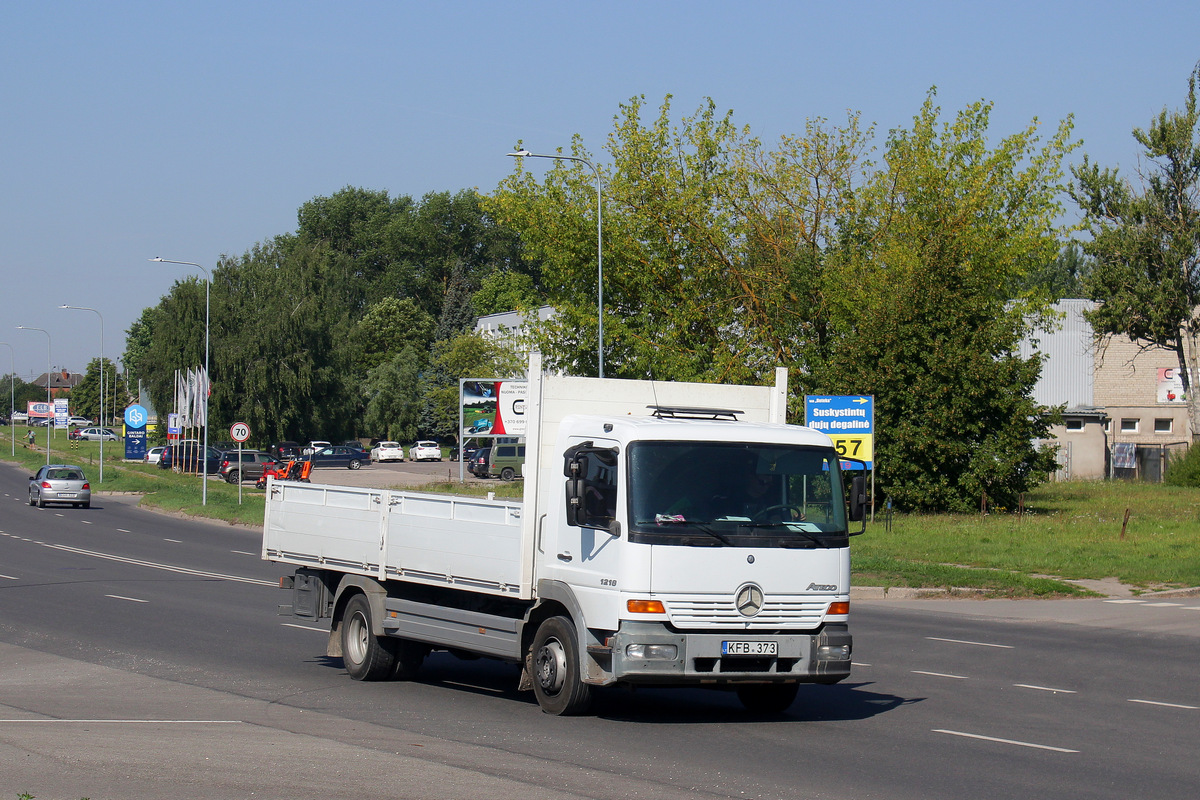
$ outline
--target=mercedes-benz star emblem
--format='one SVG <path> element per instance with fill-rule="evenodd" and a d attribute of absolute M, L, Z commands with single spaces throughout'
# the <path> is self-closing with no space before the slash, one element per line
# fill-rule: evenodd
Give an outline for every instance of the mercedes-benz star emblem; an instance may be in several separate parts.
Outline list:
<path fill-rule="evenodd" d="M 736 608 L 739 614 L 746 617 L 756 616 L 762 609 L 764 604 L 764 592 L 757 584 L 747 583 L 738 589 L 735 598 Z"/>

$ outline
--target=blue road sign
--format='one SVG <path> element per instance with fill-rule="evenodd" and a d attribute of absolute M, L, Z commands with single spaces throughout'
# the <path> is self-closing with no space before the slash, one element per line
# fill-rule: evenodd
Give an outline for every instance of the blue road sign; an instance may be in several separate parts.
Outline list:
<path fill-rule="evenodd" d="M 845 396 L 806 396 L 805 408 L 806 412 L 805 424 L 830 436 L 839 454 L 867 462 L 868 469 L 873 469 L 873 445 L 874 427 L 873 396 L 863 395 Z"/>

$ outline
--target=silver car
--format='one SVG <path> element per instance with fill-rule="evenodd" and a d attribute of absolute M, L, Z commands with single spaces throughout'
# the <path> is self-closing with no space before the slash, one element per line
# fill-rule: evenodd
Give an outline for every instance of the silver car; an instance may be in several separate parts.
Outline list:
<path fill-rule="evenodd" d="M 85 508 L 90 507 L 91 493 L 90 486 L 81 467 L 72 465 L 55 464 L 41 467 L 36 475 L 30 477 L 29 488 L 29 505 L 43 508 L 48 503 L 63 503 Z"/>

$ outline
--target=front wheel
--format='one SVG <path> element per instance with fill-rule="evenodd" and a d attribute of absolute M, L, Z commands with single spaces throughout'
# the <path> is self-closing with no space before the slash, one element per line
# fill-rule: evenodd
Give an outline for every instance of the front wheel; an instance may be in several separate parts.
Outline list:
<path fill-rule="evenodd" d="M 580 671 L 580 661 L 576 638 L 575 626 L 569 618 L 559 616 L 547 619 L 540 625 L 534 639 L 531 651 L 531 668 L 534 692 L 539 705 L 545 713 L 564 716 L 584 713 L 592 702 L 592 687 L 582 682 Z"/>
<path fill-rule="evenodd" d="M 756 684 L 737 687 L 737 695 L 740 701 L 747 710 L 755 714 L 776 715 L 785 712 L 794 702 L 798 692 L 798 683 L 788 684 Z"/>
<path fill-rule="evenodd" d="M 360 594 L 350 600 L 345 610 L 341 625 L 341 638 L 344 666 L 353 679 L 363 681 L 378 681 L 388 679 L 395 665 L 395 657 L 372 632 L 370 606 L 366 597 Z"/>

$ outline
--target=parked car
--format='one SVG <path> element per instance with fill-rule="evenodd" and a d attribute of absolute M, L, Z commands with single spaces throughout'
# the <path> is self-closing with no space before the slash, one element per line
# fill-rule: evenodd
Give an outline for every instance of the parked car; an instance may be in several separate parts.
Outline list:
<path fill-rule="evenodd" d="M 358 450 L 343 446 L 330 446 L 313 453 L 305 458 L 312 462 L 314 468 L 323 467 L 346 467 L 352 470 L 357 470 L 365 463 L 370 463 L 370 455 Z"/>
<path fill-rule="evenodd" d="M 484 447 L 479 449 L 468 463 L 468 470 L 477 477 L 485 478 L 488 477 L 488 465 L 491 449 L 490 447 Z"/>
<path fill-rule="evenodd" d="M 233 450 L 224 453 L 217 473 L 230 484 L 236 484 L 248 479 L 257 481 L 263 474 L 266 469 L 275 470 L 278 466 L 278 462 L 269 454 L 263 451 L 251 450 Z"/>
<path fill-rule="evenodd" d="M 29 478 L 29 505 L 44 508 L 47 503 L 63 503 L 85 508 L 90 507 L 91 493 L 90 486 L 81 467 L 73 465 L 54 464 L 41 467 L 38 472 Z"/>
<path fill-rule="evenodd" d="M 414 461 L 423 461 L 428 460 L 437 461 L 441 461 L 442 455 L 440 446 L 436 442 L 424 440 L 418 442 L 410 448 L 409 455 L 410 459 Z"/>
<path fill-rule="evenodd" d="M 194 472 L 199 473 L 202 469 L 205 475 L 214 475 L 218 473 L 223 453 L 210 446 L 206 451 L 201 443 L 184 442 L 167 446 L 161 454 L 158 466 L 164 469 L 171 469 L 176 472 Z"/>
<path fill-rule="evenodd" d="M 29 419 L 27 424 L 30 426 L 39 427 L 45 427 L 53 424 L 53 417 L 41 417 L 39 418 L 35 418 Z"/>
<path fill-rule="evenodd" d="M 119 438 L 113 430 L 108 428 L 92 427 L 77 430 L 76 439 L 90 441 L 117 441 Z"/>
<path fill-rule="evenodd" d="M 391 441 L 384 441 L 377 444 L 370 452 L 371 460 L 377 462 L 403 462 L 405 456 L 404 449 L 399 443 Z"/>
<path fill-rule="evenodd" d="M 330 441 L 315 440 L 309 442 L 301 451 L 303 456 L 308 456 L 333 446 Z"/>
<path fill-rule="evenodd" d="M 266 451 L 278 461 L 285 464 L 287 461 L 300 458 L 302 448 L 299 443 L 291 441 L 284 441 L 271 445 Z"/>
<path fill-rule="evenodd" d="M 523 475 L 523 467 L 525 459 L 525 445 L 521 443 L 494 444 L 490 449 L 487 470 L 488 476 L 497 476 L 506 481 L 512 480 Z"/>
<path fill-rule="evenodd" d="M 165 448 L 164 446 L 156 446 L 148 449 L 143 458 L 144 463 L 154 465 L 158 465 L 160 460 L 161 455 Z"/>
<path fill-rule="evenodd" d="M 74 427 L 83 427 L 95 425 L 95 421 L 79 416 L 71 416 L 68 420 L 68 425 Z"/>

